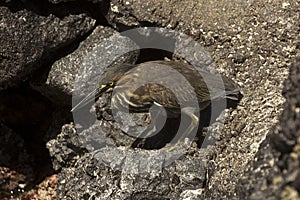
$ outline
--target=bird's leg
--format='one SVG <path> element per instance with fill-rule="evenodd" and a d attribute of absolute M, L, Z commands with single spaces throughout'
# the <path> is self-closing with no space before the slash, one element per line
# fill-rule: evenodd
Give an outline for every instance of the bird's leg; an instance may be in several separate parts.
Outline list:
<path fill-rule="evenodd" d="M 131 147 L 134 148 L 138 147 L 144 143 L 146 139 L 153 136 L 159 132 L 163 127 L 166 121 L 167 116 L 166 112 L 163 107 L 163 106 L 157 103 L 156 103 L 150 108 L 149 113 L 150 111 L 150 118 L 151 122 L 150 123 L 147 127 L 142 133 L 138 135 L 137 139 L 132 143 Z"/>
<path fill-rule="evenodd" d="M 174 141 L 176 141 L 177 142 L 173 144 L 171 143 L 167 144 L 166 146 L 161 149 L 164 150 L 168 152 L 173 151 L 183 145 L 179 145 L 182 144 L 183 144 L 186 138 L 190 138 L 192 141 L 196 135 L 198 127 L 199 121 L 200 116 L 195 115 L 194 112 L 194 108 L 190 107 L 186 107 L 181 110 L 182 111 L 182 115 L 185 115 L 187 118 L 182 119 L 181 125 L 175 137 L 176 137 Z M 188 127 L 185 126 L 186 122 L 187 123 L 189 123 Z M 183 122 L 183 126 L 182 125 Z"/>

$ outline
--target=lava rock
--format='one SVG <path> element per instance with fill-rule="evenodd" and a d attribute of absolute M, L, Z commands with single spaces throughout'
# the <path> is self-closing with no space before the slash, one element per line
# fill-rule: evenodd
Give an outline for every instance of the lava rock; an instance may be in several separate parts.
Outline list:
<path fill-rule="evenodd" d="M 111 65 L 126 63 L 134 63 L 137 59 L 139 51 L 129 52 L 118 57 L 114 57 L 114 52 L 119 52 L 126 51 L 127 48 L 138 48 L 136 47 L 131 47 L 135 44 L 127 38 L 122 36 L 117 32 L 110 28 L 101 26 L 97 26 L 93 31 L 79 46 L 74 52 L 62 58 L 54 63 L 51 68 L 45 82 L 41 83 L 38 81 L 32 83 L 33 87 L 53 101 L 57 103 L 70 105 L 72 93 L 74 90 L 82 92 L 85 90 L 81 88 L 87 87 L 91 85 L 96 87 L 96 85 L 99 81 L 99 77 L 105 68 Z M 90 76 L 87 78 L 85 73 L 89 73 L 94 75 L 92 80 L 87 80 Z M 88 71 L 83 72 L 84 70 Z"/>
<path fill-rule="evenodd" d="M 154 0 L 146 1 L 148 0 L 112 0 L 110 3 L 110 8 L 107 17 L 109 23 L 116 28 L 130 27 L 149 26 L 164 27 L 182 32 L 195 37 L 195 38 L 199 38 L 203 31 L 203 27 L 208 25 L 217 27 L 219 25 L 229 25 L 228 21 L 232 18 L 239 17 L 247 3 L 241 2 L 215 1 L 208 4 L 204 1 L 176 1 Z M 212 37 L 206 41 L 212 41 L 218 39 L 222 39 L 222 37 Z"/>
<path fill-rule="evenodd" d="M 66 167 L 71 165 L 76 161 L 79 156 L 85 154 L 83 153 L 87 151 L 86 149 L 83 145 L 80 139 L 76 133 L 76 130 L 73 124 L 67 124 L 62 127 L 62 131 L 61 132 L 57 137 L 58 138 L 50 140 L 47 144 L 47 148 L 49 149 L 50 156 L 52 157 L 53 161 L 52 161 L 54 170 L 58 170 L 62 168 L 62 167 Z"/>
<path fill-rule="evenodd" d="M 274 128 L 273 133 L 269 135 L 267 139 L 262 143 L 254 161 L 251 162 L 238 185 L 237 192 L 240 199 L 248 198 L 251 199 L 299 199 L 300 195 L 299 179 L 300 177 L 300 164 L 299 160 L 300 156 L 300 108 L 299 104 L 300 100 L 300 58 L 299 56 L 290 68 L 289 78 L 285 81 L 283 93 L 286 99 L 286 102 L 284 106 L 284 111 L 280 117 L 280 121 Z"/>
<path fill-rule="evenodd" d="M 84 35 L 93 28 L 95 21 L 84 14 L 66 16 L 65 18 L 61 19 L 51 14 L 48 16 L 42 16 L 30 11 L 23 9 L 13 12 L 8 7 L 0 7 L 0 25 L 1 48 L 0 53 L 1 58 L 0 67 L 0 89 L 3 89 L 11 85 L 14 85 L 29 78 L 28 75 L 41 67 L 43 62 L 56 52 Z"/>
<path fill-rule="evenodd" d="M 98 157 L 96 152 L 87 153 L 79 158 L 73 167 L 63 168 L 60 174 L 58 190 L 58 198 L 69 198 L 73 199 L 92 198 L 96 198 L 105 199 L 109 197 L 115 199 L 141 199 L 142 197 L 148 199 L 178 199 L 180 196 L 184 196 L 194 190 L 200 192 L 199 188 L 203 187 L 203 185 L 205 178 L 205 169 L 204 171 L 205 160 L 203 156 L 198 153 L 192 153 L 188 156 L 184 156 L 166 168 L 160 170 L 162 171 L 140 173 L 137 174 L 132 171 L 123 172 L 118 170 L 114 170 L 102 161 L 100 157 Z M 104 148 L 101 150 L 104 150 L 102 155 L 113 156 L 118 163 L 122 164 L 124 160 L 123 159 L 122 153 L 126 152 L 128 150 L 117 149 L 121 154 L 117 154 L 116 150 L 112 155 L 108 154 L 112 152 L 110 148 Z M 128 160 L 127 165 L 127 170 L 137 170 L 139 163 L 134 158 L 132 161 Z M 142 150 L 137 150 L 146 157 L 151 156 L 150 158 L 153 158 L 153 152 L 149 152 Z M 149 163 L 145 163 L 147 167 Z M 105 153 L 105 149 L 108 151 Z"/>
<path fill-rule="evenodd" d="M 299 56 L 290 68 L 289 78 L 285 81 L 284 86 L 283 94 L 287 100 L 285 104 L 285 110 L 282 114 L 280 118 L 280 122 L 277 127 L 276 125 L 275 134 L 269 136 L 272 138 L 270 142 L 275 149 L 282 153 L 291 153 L 294 149 L 295 145 L 297 145 L 297 141 L 300 136 L 300 126 L 299 122 L 300 118 L 300 63 L 300 58 Z"/>

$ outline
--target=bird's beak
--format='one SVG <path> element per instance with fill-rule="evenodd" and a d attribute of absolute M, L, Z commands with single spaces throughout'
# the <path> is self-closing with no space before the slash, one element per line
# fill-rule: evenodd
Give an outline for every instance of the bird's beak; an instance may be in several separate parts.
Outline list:
<path fill-rule="evenodd" d="M 97 98 L 105 91 L 109 88 L 109 85 L 100 85 L 102 86 L 98 87 L 91 92 L 85 97 L 77 104 L 71 109 L 71 112 L 73 112 L 83 107 L 89 103 L 95 100 L 95 98 Z"/>

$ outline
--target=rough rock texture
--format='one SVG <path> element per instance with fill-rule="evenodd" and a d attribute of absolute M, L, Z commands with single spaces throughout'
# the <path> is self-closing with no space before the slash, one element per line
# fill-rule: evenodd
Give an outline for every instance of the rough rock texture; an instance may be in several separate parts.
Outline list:
<path fill-rule="evenodd" d="M 143 2 L 131 1 L 112 1 L 110 13 L 108 15 L 111 24 L 118 28 L 122 25 L 131 27 L 149 23 L 165 26 L 177 29 L 192 35 L 210 50 L 217 65 L 217 70 L 236 80 L 241 86 L 244 97 L 237 109 L 233 111 L 227 120 L 220 136 L 220 140 L 211 153 L 208 170 L 208 186 L 204 192 L 207 199 L 239 199 L 239 195 L 243 197 L 237 190 L 237 186 L 249 161 L 253 160 L 258 148 L 272 128 L 277 123 L 284 99 L 281 94 L 282 84 L 288 74 L 289 66 L 296 54 L 297 50 L 298 20 L 297 14 L 299 6 L 296 2 L 283 3 L 279 1 L 271 1 L 267 4 L 256 1 L 242 3 L 234 2 L 228 4 L 224 1 L 214 3 L 183 1 L 170 2 L 158 1 Z M 63 172 L 62 177 L 69 177 L 65 174 L 82 173 L 78 166 Z M 62 187 L 58 190 L 64 193 L 69 190 Z M 72 185 L 64 185 L 68 188 L 72 188 Z M 149 198 L 155 198 L 148 192 Z M 170 15 L 169 9 L 175 15 Z M 197 189 L 202 188 L 200 183 Z M 162 195 L 158 198 L 167 197 Z M 179 17 L 175 18 L 177 13 Z"/>
<path fill-rule="evenodd" d="M 292 1 L 288 2 L 276 1 L 261 2 L 257 1 L 246 2 L 234 1 L 220 1 L 214 2 L 196 1 L 111 1 L 111 10 L 108 14 L 109 22 L 117 28 L 125 26 L 137 26 L 147 23 L 169 27 L 186 33 L 200 39 L 201 43 L 210 50 L 217 65 L 218 70 L 235 79 L 241 86 L 244 97 L 239 106 L 231 115 L 223 131 L 219 142 L 211 155 L 212 160 L 209 169 L 209 188 L 206 192 L 206 198 L 213 199 L 227 198 L 231 199 L 237 196 L 235 188 L 240 176 L 243 172 L 248 161 L 252 160 L 260 144 L 265 138 L 269 131 L 277 122 L 284 99 L 281 94 L 282 84 L 288 73 L 289 66 L 295 56 L 299 46 L 297 42 L 299 15 L 299 2 Z"/>
<path fill-rule="evenodd" d="M 252 199 L 299 199 L 299 87 L 299 63 L 291 66 L 300 49 L 299 34 L 299 1 L 268 0 L 232 1 L 150 0 L 111 0 L 108 13 L 104 12 L 110 25 L 119 31 L 138 26 L 162 26 L 186 33 L 199 41 L 211 54 L 216 64 L 216 70 L 236 81 L 240 85 L 244 97 L 237 109 L 227 113 L 224 129 L 220 126 L 215 125 L 210 129 L 219 141 L 210 152 L 207 165 L 203 163 L 203 156 L 196 146 L 191 147 L 185 155 L 160 172 L 154 173 L 131 175 L 114 170 L 103 164 L 95 152 L 88 152 L 82 144 L 73 125 L 64 125 L 61 135 L 47 144 L 53 160 L 54 169 L 58 169 L 58 198 L 65 199 L 119 199 Z M 68 13 L 60 17 L 38 10 L 44 6 L 33 9 L 23 7 L 31 1 L 7 1 L 22 5 L 22 9 L 5 7 L 5 3 L 1 2 L 0 13 L 1 46 L 0 51 L 0 86 L 1 90 L 24 79 L 30 79 L 31 73 L 42 67 L 43 60 L 56 53 L 62 58 L 67 54 L 62 47 L 79 42 L 78 38 L 84 39 L 95 24 L 95 20 L 83 14 L 73 15 Z M 40 79 L 43 88 L 53 89 L 54 94 L 43 93 L 56 100 L 63 95 L 55 93 L 60 91 L 65 95 L 70 93 L 70 83 L 73 77 L 68 69 L 61 67 L 66 62 L 70 65 L 75 64 L 78 55 L 74 53 L 73 58 L 64 58 L 56 63 L 46 82 Z M 10 192 L 23 186 L 24 175 L 1 166 L 0 192 Z M 12 132 L 11 126 L 5 120 L 0 128 L 5 141 L 19 141 L 21 156 L 23 151 L 22 140 L 16 135 L 14 140 L 9 139 Z M 124 148 L 118 148 L 119 154 L 106 153 L 122 163 Z M 25 103 L 26 109 L 14 106 L 16 111 L 22 111 L 22 115 L 35 113 L 26 111 L 31 108 L 30 103 Z M 291 68 L 290 77 L 286 84 L 284 94 L 287 100 L 286 107 L 283 106 L 285 99 L 282 95 L 283 84 Z M 57 134 L 50 129 L 37 135 L 41 136 L 45 132 L 53 138 Z M 59 8 L 65 1 L 51 0 Z M 17 115 L 13 124 L 24 124 Z M 6 119 L 16 112 L 11 111 L 4 115 Z M 143 150 L 146 156 L 153 156 L 150 151 Z M 9 95 L 13 101 L 17 95 Z M 128 162 L 132 168 L 136 162 Z M 109 145 L 102 150 L 111 150 Z M 49 191 L 49 196 L 53 197 L 53 191 Z M 6 154 L 15 152 L 7 149 Z M 18 127 L 22 133 L 23 126 Z M 90 3 L 102 1 L 86 1 Z M 284 107 L 285 111 L 279 118 Z M 97 19 L 97 25 L 102 24 Z M 54 107 L 48 106 L 49 111 Z M 60 118 L 57 114 L 56 121 Z M 162 57 L 151 57 L 157 59 Z"/>
<path fill-rule="evenodd" d="M 299 125 L 300 117 L 300 57 L 298 57 L 296 61 L 291 67 L 289 77 L 285 82 L 283 92 L 283 94 L 287 100 L 284 105 L 284 110 L 279 119 L 281 121 L 274 128 L 273 133 L 269 135 L 268 139 L 261 145 L 254 161 L 250 162 L 250 165 L 248 165 L 245 173 L 239 183 L 237 189 L 240 199 L 248 198 L 251 199 L 300 199 L 300 123 Z"/>
<path fill-rule="evenodd" d="M 86 150 L 84 146 L 81 143 L 78 136 L 76 135 L 76 131 L 73 125 L 72 124 L 68 125 L 64 125 L 62 128 L 62 131 L 57 137 L 55 140 L 50 140 L 47 144 L 47 148 L 49 149 L 50 155 L 50 156 L 55 158 L 53 161 L 53 167 L 55 170 L 59 170 L 63 167 L 68 167 L 68 166 L 73 164 L 76 157 L 77 156 L 82 154 L 87 151 Z"/>
<path fill-rule="evenodd" d="M 98 74 L 110 65 L 107 60 L 114 60 L 113 65 L 124 63 L 133 63 L 137 60 L 138 52 L 130 52 L 118 58 L 114 58 L 114 52 L 120 51 L 124 51 L 129 45 L 133 46 L 134 44 L 127 38 L 119 35 L 119 33 L 110 28 L 101 26 L 97 26 L 93 31 L 79 46 L 74 52 L 60 59 L 53 64 L 44 83 L 32 83 L 33 87 L 35 88 L 54 102 L 69 105 L 71 104 L 70 100 L 75 86 L 80 84 L 75 83 L 76 79 L 85 78 L 81 72 L 85 69 L 91 67 L 90 73 L 99 69 Z M 112 36 L 118 37 L 118 41 L 114 41 L 115 45 L 109 45 L 107 44 Z M 84 79 L 84 84 L 91 82 L 96 85 L 95 80 L 88 80 Z M 75 88 L 75 90 L 82 90 L 79 88 Z M 106 63 L 103 62 L 105 59 Z"/>
<path fill-rule="evenodd" d="M 94 152 L 86 152 L 78 142 L 80 140 L 75 131 L 74 127 L 71 123 L 70 125 L 65 125 L 61 133 L 56 140 L 52 140 L 47 144 L 54 161 L 54 166 L 56 169 L 63 167 L 59 177 L 58 198 L 67 199 L 99 198 L 102 199 L 110 198 L 117 199 L 134 199 L 147 198 L 151 199 L 155 198 L 164 199 L 178 199 L 182 196 L 187 195 L 186 193 L 195 193 L 194 196 L 200 195 L 203 185 L 205 177 L 205 156 L 198 150 L 194 148 L 190 149 L 187 155 L 177 160 L 172 164 L 160 172 L 146 172 L 139 174 L 132 174 L 133 171 L 122 172 L 117 170 L 113 170 L 102 161 L 103 157 L 98 155 L 104 155 L 108 157 L 115 158 L 117 162 L 122 163 L 124 158 L 122 154 L 128 154 L 128 150 L 123 148 L 107 147 L 99 148 L 103 152 L 98 151 Z M 130 150 L 135 153 L 139 153 L 145 157 L 154 159 L 155 151 L 135 150 Z M 138 170 L 138 163 L 134 160 L 127 162 L 128 169 Z M 150 163 L 143 163 L 146 166 Z"/>
<path fill-rule="evenodd" d="M 221 30 L 231 26 L 235 21 L 245 14 L 245 9 L 250 5 L 247 2 L 234 0 L 229 2 L 224 0 L 220 1 L 215 0 L 213 1 L 207 2 L 203 0 L 199 1 L 192 1 L 188 0 L 184 1 L 174 0 L 168 1 L 160 0 L 156 1 L 138 0 L 112 0 L 110 5 L 111 5 L 109 12 L 107 16 L 108 20 L 113 26 L 117 28 L 121 25 L 131 27 L 144 25 L 145 24 L 149 26 L 153 25 L 178 30 L 181 32 L 186 33 L 194 37 L 199 38 L 203 33 L 212 28 Z M 206 39 L 213 39 L 214 35 L 210 35 L 211 38 Z M 226 30 L 230 32 L 235 30 Z"/>
<path fill-rule="evenodd" d="M 0 89 L 3 89 L 10 85 L 14 85 L 21 81 L 28 79 L 28 76 L 43 64 L 43 60 L 49 59 L 55 52 L 70 44 L 84 35 L 93 28 L 95 21 L 83 14 L 77 15 L 71 15 L 61 19 L 51 14 L 48 16 L 40 16 L 33 12 L 23 9 L 13 12 L 6 7 L 0 7 L 0 29 L 1 45 L 0 54 L 1 58 L 0 65 Z"/>
<path fill-rule="evenodd" d="M 60 176 L 60 180 L 58 198 L 64 198 L 79 199 L 84 197 L 101 198 L 105 199 L 110 197 L 116 199 L 136 199 L 147 198 L 151 199 L 155 198 L 162 199 L 177 199 L 180 197 L 180 193 L 185 190 L 194 190 L 202 186 L 199 184 L 202 180 L 201 179 L 199 165 L 194 165 L 195 161 L 190 159 L 186 160 L 178 160 L 168 169 L 163 170 L 160 174 L 139 174 L 141 175 L 124 174 L 119 171 L 112 170 L 102 163 L 99 163 L 97 159 L 93 158 L 91 154 L 86 154 L 71 168 L 64 168 Z M 184 162 L 194 164 L 188 168 L 183 168 L 179 166 Z"/>

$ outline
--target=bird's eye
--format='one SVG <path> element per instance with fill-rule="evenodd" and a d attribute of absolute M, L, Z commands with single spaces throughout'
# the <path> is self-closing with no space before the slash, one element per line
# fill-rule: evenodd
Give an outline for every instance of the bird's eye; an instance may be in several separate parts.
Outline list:
<path fill-rule="evenodd" d="M 115 84 L 115 82 L 111 82 L 110 81 L 109 86 L 113 87 Z"/>

